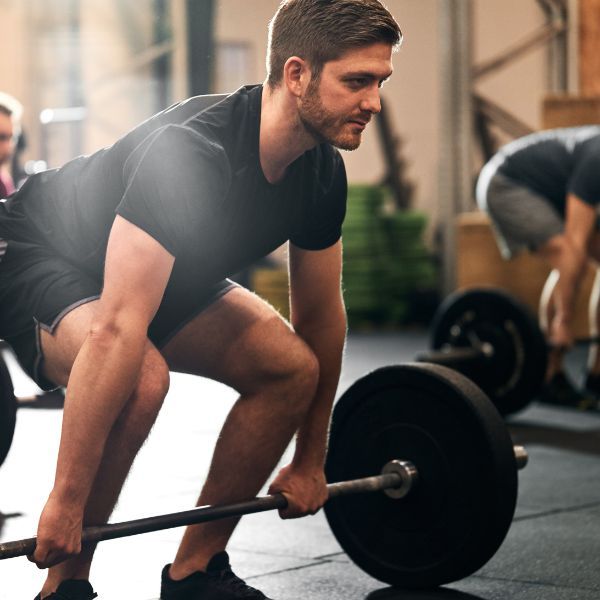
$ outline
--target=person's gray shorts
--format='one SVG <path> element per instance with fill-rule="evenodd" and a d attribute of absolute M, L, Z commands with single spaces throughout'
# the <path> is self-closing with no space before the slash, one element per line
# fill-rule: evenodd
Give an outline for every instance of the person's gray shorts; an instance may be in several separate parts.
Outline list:
<path fill-rule="evenodd" d="M 497 172 L 487 173 L 484 167 L 478 181 L 476 195 L 479 208 L 488 213 L 501 254 L 506 259 L 510 259 L 523 250 L 535 251 L 552 237 L 564 232 L 564 219 L 551 204 L 548 200 L 519 183 L 508 178 Z"/>

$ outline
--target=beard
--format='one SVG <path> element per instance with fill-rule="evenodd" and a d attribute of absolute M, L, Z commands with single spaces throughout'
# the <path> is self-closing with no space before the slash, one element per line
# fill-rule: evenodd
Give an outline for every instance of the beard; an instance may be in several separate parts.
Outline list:
<path fill-rule="evenodd" d="M 306 131 L 319 143 L 328 143 L 337 148 L 350 151 L 358 148 L 361 142 L 361 133 L 351 132 L 348 118 L 325 108 L 320 97 L 318 88 L 319 82 L 312 80 L 308 87 L 299 109 L 299 118 Z"/>

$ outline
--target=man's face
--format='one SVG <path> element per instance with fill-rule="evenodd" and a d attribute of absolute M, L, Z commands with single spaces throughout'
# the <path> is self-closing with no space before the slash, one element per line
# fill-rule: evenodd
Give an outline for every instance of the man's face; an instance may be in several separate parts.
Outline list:
<path fill-rule="evenodd" d="M 13 152 L 14 147 L 13 132 L 13 125 L 12 118 L 4 113 L 0 112 L 0 165 L 8 162 Z"/>
<path fill-rule="evenodd" d="M 373 114 L 380 112 L 381 108 L 379 92 L 381 84 L 392 75 L 391 45 L 379 43 L 346 52 L 341 58 L 325 63 L 318 81 L 311 81 L 300 103 L 299 112 L 300 119 L 308 133 L 319 143 L 326 142 L 345 150 L 354 150 L 360 145 L 362 133 Z"/>

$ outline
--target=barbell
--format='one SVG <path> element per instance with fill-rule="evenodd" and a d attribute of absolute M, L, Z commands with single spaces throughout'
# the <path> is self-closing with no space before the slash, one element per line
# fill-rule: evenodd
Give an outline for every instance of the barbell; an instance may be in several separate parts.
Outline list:
<path fill-rule="evenodd" d="M 326 467 L 329 497 L 324 509 L 327 520 L 341 547 L 362 570 L 383 582 L 406 588 L 429 588 L 460 579 L 476 571 L 494 555 L 508 532 L 515 510 L 518 483 L 517 470 L 525 466 L 528 457 L 523 448 L 514 447 L 501 416 L 482 390 L 460 373 L 440 365 L 410 363 L 378 369 L 359 379 L 341 396 L 334 408 Z M 89 543 L 191 524 L 286 507 L 286 500 L 280 493 L 230 505 L 211 506 L 84 529 L 83 539 Z M 0 559 L 30 554 L 35 550 L 36 538 L 0 543 Z"/>
<path fill-rule="evenodd" d="M 503 416 L 522 410 L 540 392 L 544 384 L 548 358 L 548 344 L 536 320 L 527 307 L 503 291 L 492 288 L 474 288 L 453 293 L 442 302 L 432 321 L 431 334 L 431 350 L 418 355 L 416 360 L 440 364 L 453 368 L 473 380 L 489 397 Z M 593 338 L 579 341 L 592 343 Z"/>

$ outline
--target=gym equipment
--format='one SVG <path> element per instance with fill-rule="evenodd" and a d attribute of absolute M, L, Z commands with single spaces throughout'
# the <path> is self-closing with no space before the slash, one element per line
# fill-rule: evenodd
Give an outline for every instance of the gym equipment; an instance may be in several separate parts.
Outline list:
<path fill-rule="evenodd" d="M 418 482 L 404 500 L 394 501 L 381 494 L 332 500 L 325 505 L 325 512 L 334 535 L 351 559 L 363 570 L 381 581 L 406 588 L 432 587 L 460 579 L 476 571 L 492 557 L 506 536 L 514 514 L 517 495 L 517 469 L 526 463 L 521 449 L 514 449 L 503 420 L 485 394 L 474 384 L 460 373 L 438 365 L 414 363 L 382 368 L 358 380 L 339 400 L 334 413 L 326 471 L 328 480 L 362 477 L 396 457 L 413 464 L 418 474 Z"/>
<path fill-rule="evenodd" d="M 326 473 L 329 481 L 348 480 L 328 485 L 329 499 L 325 506 L 326 515 L 335 536 L 353 561 L 367 573 L 385 582 L 407 588 L 429 588 L 464 577 L 481 567 L 495 552 L 506 535 L 514 513 L 517 491 L 517 469 L 526 465 L 527 455 L 522 448 L 513 446 L 501 416 L 479 388 L 460 373 L 442 366 L 416 363 L 383 368 L 370 373 L 351 386 L 339 400 L 334 411 Z M 286 507 L 287 501 L 281 493 L 234 504 L 196 508 L 191 510 L 84 529 L 84 542 L 95 542 L 163 529 Z M 0 543 L 0 560 L 34 552 L 36 538 Z"/>
<path fill-rule="evenodd" d="M 508 415 L 522 409 L 537 395 L 543 386 L 548 361 L 548 347 L 540 327 L 528 308 L 504 292 L 491 288 L 476 288 L 456 292 L 447 297 L 434 316 L 431 334 L 431 351 L 419 354 L 416 360 L 449 366 L 470 378 L 487 394 L 502 415 Z"/>
<path fill-rule="evenodd" d="M 0 355 L 0 466 L 3 463 L 10 449 L 15 429 L 16 419 L 17 401 L 14 394 L 12 381 L 7 366 Z"/>

